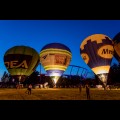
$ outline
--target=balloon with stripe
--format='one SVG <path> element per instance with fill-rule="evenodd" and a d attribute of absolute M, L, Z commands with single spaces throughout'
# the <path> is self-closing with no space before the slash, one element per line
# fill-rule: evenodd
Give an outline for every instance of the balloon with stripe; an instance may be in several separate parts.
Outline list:
<path fill-rule="evenodd" d="M 50 76 L 54 83 L 55 86 L 57 82 L 60 77 L 64 72 L 67 68 L 70 63 L 72 56 L 71 50 L 65 45 L 60 43 L 51 43 L 46 45 L 41 49 L 40 54 L 40 61 L 45 70 L 46 71 L 48 76 Z"/>
<path fill-rule="evenodd" d="M 110 37 L 106 36 L 108 35 L 100 34 L 94 34 L 89 36 L 83 40 L 80 46 L 80 54 L 85 63 L 90 67 L 93 72 L 97 75 L 102 82 L 104 86 L 104 88 L 107 84 L 107 79 L 110 67 L 114 52 L 113 43 L 113 42 Z"/>

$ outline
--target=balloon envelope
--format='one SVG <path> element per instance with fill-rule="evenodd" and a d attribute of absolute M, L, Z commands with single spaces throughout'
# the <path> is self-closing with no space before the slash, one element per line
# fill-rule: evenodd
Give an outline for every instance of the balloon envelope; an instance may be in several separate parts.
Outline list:
<path fill-rule="evenodd" d="M 56 84 L 59 78 L 64 72 L 67 68 L 71 60 L 72 56 L 70 49 L 66 46 L 60 43 L 51 43 L 46 45 L 41 49 L 40 54 L 40 61 L 42 65 L 47 73 L 47 75 L 51 77 L 51 78 L 54 82 Z"/>
<path fill-rule="evenodd" d="M 113 43 L 111 39 L 107 36 L 103 34 L 94 34 L 90 36 L 89 36 L 83 40 L 83 41 L 80 46 L 80 52 L 81 56 L 85 62 L 91 69 L 96 75 L 98 75 L 99 78 L 103 83 L 105 86 L 107 83 L 107 77 L 109 72 L 110 66 L 113 56 L 114 51 L 113 47 Z"/>
<path fill-rule="evenodd" d="M 117 33 L 113 39 L 114 47 L 114 56 L 118 61 L 119 63 L 120 61 L 120 31 L 118 34 Z"/>
<path fill-rule="evenodd" d="M 30 47 L 26 46 L 15 46 L 11 48 L 6 51 L 4 55 L 4 63 L 8 71 L 11 75 L 12 76 L 19 79 L 19 81 L 24 81 L 26 77 L 32 74 L 35 70 L 39 63 L 39 56 L 38 52 L 34 49 Z"/>

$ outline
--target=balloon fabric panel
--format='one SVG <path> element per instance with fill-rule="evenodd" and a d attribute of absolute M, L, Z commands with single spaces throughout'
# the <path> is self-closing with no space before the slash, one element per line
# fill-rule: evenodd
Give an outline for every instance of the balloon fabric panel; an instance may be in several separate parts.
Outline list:
<path fill-rule="evenodd" d="M 97 66 L 101 66 L 110 65 L 111 61 L 111 59 L 107 59 L 102 57 L 98 54 L 98 51 L 101 46 L 103 46 L 103 44 L 106 45 L 110 45 L 108 44 L 112 45 L 112 41 L 106 41 L 106 39 L 104 40 L 103 38 L 103 43 L 96 44 L 98 43 L 95 41 L 91 42 L 91 40 L 88 40 L 86 45 L 84 46 L 84 50 L 80 50 L 81 55 L 83 53 L 85 53 L 89 56 L 89 60 L 87 64 L 89 64 L 87 65 L 91 67 L 89 68 L 93 68 Z M 106 54 L 110 51 L 106 50 L 107 48 L 102 50 L 105 50 L 101 52 L 103 53 L 101 54 L 108 55 Z"/>

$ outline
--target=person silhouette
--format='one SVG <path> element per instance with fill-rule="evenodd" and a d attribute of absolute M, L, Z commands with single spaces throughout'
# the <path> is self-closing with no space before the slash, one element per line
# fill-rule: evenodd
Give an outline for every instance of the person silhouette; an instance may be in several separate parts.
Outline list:
<path fill-rule="evenodd" d="M 30 94 L 31 96 L 32 87 L 31 83 L 28 87 L 28 94 Z"/>
<path fill-rule="evenodd" d="M 90 88 L 88 84 L 86 84 L 86 91 L 87 99 L 90 100 Z"/>
<path fill-rule="evenodd" d="M 79 87 L 79 91 L 81 94 L 82 90 L 82 85 L 80 83 Z"/>

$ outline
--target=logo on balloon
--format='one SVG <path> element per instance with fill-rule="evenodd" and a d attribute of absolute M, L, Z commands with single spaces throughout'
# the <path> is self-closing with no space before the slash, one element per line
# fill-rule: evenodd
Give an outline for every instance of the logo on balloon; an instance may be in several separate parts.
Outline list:
<path fill-rule="evenodd" d="M 55 55 L 55 61 L 56 59 L 55 63 L 57 64 L 66 65 L 67 61 L 67 56 L 58 54 Z"/>
<path fill-rule="evenodd" d="M 81 56 L 85 62 L 87 64 L 89 61 L 89 57 L 86 53 L 82 53 Z"/>
<path fill-rule="evenodd" d="M 113 57 L 114 50 L 112 45 L 105 45 L 103 46 L 98 49 L 98 52 L 97 52 L 100 57 L 110 59 Z"/>
<path fill-rule="evenodd" d="M 23 60 L 20 64 L 19 61 L 15 61 L 5 62 L 6 67 L 10 69 L 15 68 L 23 68 L 27 69 L 28 68 L 27 61 L 25 60 Z"/>

